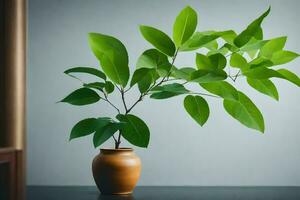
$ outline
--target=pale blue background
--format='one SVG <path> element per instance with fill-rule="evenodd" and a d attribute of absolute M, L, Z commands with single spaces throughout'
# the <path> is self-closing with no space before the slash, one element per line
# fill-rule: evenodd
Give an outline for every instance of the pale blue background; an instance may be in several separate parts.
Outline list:
<path fill-rule="evenodd" d="M 153 25 L 171 35 L 174 19 L 181 9 L 189 4 L 197 10 L 199 15 L 199 23 L 198 30 L 220 30 L 233 29 L 240 31 L 251 21 L 272 5 L 272 11 L 263 24 L 266 38 L 285 35 L 289 37 L 286 48 L 300 53 L 299 31 L 300 1 L 294 0 L 271 1 L 263 0 L 250 1 L 234 0 L 197 0 L 193 1 L 173 0 L 110 0 L 29 0 L 29 49 L 28 72 L 28 185 L 94 185 L 91 173 L 91 161 L 98 151 L 93 148 L 91 136 L 69 143 L 68 138 L 70 130 L 75 123 L 83 118 L 97 116 L 110 116 L 116 113 L 104 103 L 85 107 L 74 107 L 67 104 L 54 104 L 71 91 L 80 86 L 78 82 L 64 75 L 63 71 L 71 66 L 82 65 L 97 65 L 97 61 L 89 49 L 87 39 L 87 32 L 100 32 L 118 37 L 126 46 L 129 53 L 131 69 L 134 69 L 137 57 L 146 49 L 151 47 L 142 37 L 137 29 L 139 24 Z M 246 85 L 242 78 L 235 85 L 253 98 L 265 117 L 266 130 L 264 135 L 246 128 L 233 119 L 225 112 L 219 99 L 208 99 L 211 111 L 211 115 L 206 125 L 202 129 L 187 115 L 182 105 L 183 96 L 163 101 L 151 100 L 147 99 L 133 110 L 134 114 L 138 115 L 147 122 L 151 130 L 151 141 L 148 149 L 135 148 L 142 160 L 143 170 L 139 185 L 294 185 L 300 186 L 300 134 L 299 130 L 300 96 L 299 88 L 282 80 L 275 80 L 281 97 L 279 102 L 258 93 Z M 176 66 L 194 66 L 194 54 L 183 53 L 178 56 Z M 300 75 L 300 59 L 285 66 Z M 136 90 L 128 95 L 128 101 L 132 102 L 137 96 Z M 115 95 L 112 100 L 119 103 L 119 96 Z M 200 91 L 200 87 L 194 86 L 193 89 Z M 105 147 L 110 147 L 112 143 L 106 143 Z"/>

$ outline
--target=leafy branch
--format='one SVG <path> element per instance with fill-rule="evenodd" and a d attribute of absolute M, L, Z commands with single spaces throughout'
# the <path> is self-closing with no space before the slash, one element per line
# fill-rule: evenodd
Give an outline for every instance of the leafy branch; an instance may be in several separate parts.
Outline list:
<path fill-rule="evenodd" d="M 148 147 L 150 136 L 149 129 L 144 121 L 130 112 L 148 95 L 153 99 L 162 100 L 185 94 L 183 105 L 186 111 L 193 120 L 201 126 L 205 124 L 209 117 L 210 111 L 205 97 L 211 97 L 221 99 L 225 110 L 228 114 L 245 126 L 259 131 L 263 133 L 265 129 L 264 119 L 260 111 L 248 96 L 225 80 L 229 79 L 236 83 L 237 78 L 242 76 L 246 78 L 248 85 L 259 92 L 278 100 L 279 96 L 275 85 L 271 79 L 278 78 L 286 80 L 300 87 L 300 79 L 296 74 L 284 68 L 276 70 L 272 67 L 290 62 L 297 58 L 299 54 L 284 49 L 287 37 L 280 37 L 264 40 L 262 25 L 263 21 L 270 12 L 270 7 L 263 14 L 254 20 L 239 34 L 232 30 L 220 31 L 197 31 L 197 12 L 187 5 L 177 16 L 173 26 L 173 35 L 172 39 L 164 32 L 156 28 L 144 25 L 140 26 L 140 31 L 145 40 L 154 47 L 143 52 L 137 61 L 134 73 L 130 77 L 128 54 L 126 49 L 122 42 L 111 36 L 98 33 L 89 33 L 89 44 L 95 56 L 100 62 L 103 72 L 94 67 L 76 67 L 66 70 L 66 74 L 80 81 L 83 87 L 76 90 L 60 101 L 79 106 L 92 104 L 102 100 L 106 102 L 117 111 L 118 115 L 113 118 L 109 117 L 88 118 L 78 122 L 71 130 L 70 140 L 76 138 L 93 134 L 93 141 L 95 148 L 101 145 L 112 136 L 115 143 L 115 149 L 120 147 L 122 137 L 135 146 Z M 201 49 L 208 50 L 207 54 L 196 53 L 194 67 L 175 67 L 175 60 L 180 52 L 193 52 Z M 136 85 L 140 92 L 138 97 L 130 107 L 126 102 L 126 93 Z M 116 89 L 120 92 L 124 112 L 109 100 L 108 96 Z M 86 83 L 73 74 L 75 73 L 92 75 L 97 77 L 98 82 Z M 187 84 L 195 84 L 209 93 L 191 91 L 186 88 Z M 236 73 L 232 76 L 231 69 L 236 69 Z M 113 135 L 118 131 L 118 136 Z"/>

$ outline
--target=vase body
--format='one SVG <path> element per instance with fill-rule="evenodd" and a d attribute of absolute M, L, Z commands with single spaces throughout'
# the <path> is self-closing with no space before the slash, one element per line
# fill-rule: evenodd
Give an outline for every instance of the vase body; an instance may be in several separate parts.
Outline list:
<path fill-rule="evenodd" d="M 133 149 L 127 148 L 121 148 L 119 149 L 101 149 L 99 154 L 94 158 L 92 165 L 93 176 L 95 181 L 98 188 L 102 194 L 106 194 L 123 195 L 132 193 L 140 176 L 141 166 L 141 162 L 139 158 L 133 151 Z"/>

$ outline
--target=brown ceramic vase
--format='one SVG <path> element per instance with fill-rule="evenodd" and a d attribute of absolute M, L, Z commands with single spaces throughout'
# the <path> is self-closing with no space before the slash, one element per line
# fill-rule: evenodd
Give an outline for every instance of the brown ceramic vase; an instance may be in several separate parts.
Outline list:
<path fill-rule="evenodd" d="M 139 158 L 133 151 L 133 149 L 129 148 L 122 148 L 118 149 L 101 149 L 99 154 L 94 158 L 92 165 L 93 176 L 97 186 L 102 194 L 124 195 L 132 193 L 135 187 L 140 175 L 141 167 L 141 162 Z"/>

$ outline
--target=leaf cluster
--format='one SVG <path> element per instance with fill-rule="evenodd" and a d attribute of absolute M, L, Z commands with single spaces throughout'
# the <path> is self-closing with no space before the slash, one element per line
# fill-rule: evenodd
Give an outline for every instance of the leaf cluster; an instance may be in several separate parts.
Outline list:
<path fill-rule="evenodd" d="M 216 31 L 197 31 L 198 18 L 195 10 L 187 5 L 176 18 L 173 27 L 173 34 L 172 38 L 162 31 L 154 27 L 143 25 L 139 27 L 141 34 L 153 47 L 144 51 L 137 60 L 135 70 L 130 77 L 130 73 L 127 50 L 120 40 L 111 36 L 98 33 L 89 33 L 89 44 L 92 51 L 100 63 L 101 69 L 97 67 L 74 67 L 65 71 L 66 74 L 81 81 L 83 86 L 71 93 L 60 101 L 79 106 L 95 103 L 101 100 L 111 105 L 117 112 L 115 118 L 108 117 L 88 118 L 77 123 L 72 129 L 70 139 L 76 138 L 92 134 L 95 147 L 99 146 L 112 137 L 115 142 L 115 147 L 119 148 L 121 136 L 135 146 L 148 147 L 150 136 L 150 132 L 145 122 L 138 117 L 130 113 L 135 106 L 147 96 L 153 99 L 166 99 L 181 95 L 185 95 L 183 103 L 185 110 L 201 127 L 208 121 L 210 110 L 206 97 L 216 97 L 223 101 L 224 108 L 227 113 L 242 124 L 249 128 L 255 129 L 263 133 L 265 129 L 264 119 L 260 110 L 246 94 L 236 89 L 234 85 L 238 78 L 245 78 L 249 86 L 257 91 L 279 101 L 279 95 L 275 85 L 272 81 L 273 77 L 286 80 L 300 87 L 300 79 L 296 74 L 286 69 L 277 67 L 292 61 L 300 55 L 284 49 L 287 37 L 278 37 L 264 40 L 262 25 L 263 21 L 270 12 L 271 7 L 247 26 L 244 30 L 237 34 L 234 30 Z M 195 65 L 191 67 L 181 66 L 176 66 L 175 61 L 178 55 L 185 52 L 191 52 L 195 54 Z M 137 87 L 139 91 L 139 98 L 129 107 L 126 102 L 126 94 L 132 87 Z M 109 100 L 109 95 L 115 91 L 119 92 L 124 108 L 124 112 Z M 88 74 L 97 78 L 97 82 L 86 83 L 74 75 L 78 74 Z M 187 84 L 197 84 L 200 91 L 192 91 L 187 88 Z M 119 132 L 118 138 L 114 135 Z"/>

